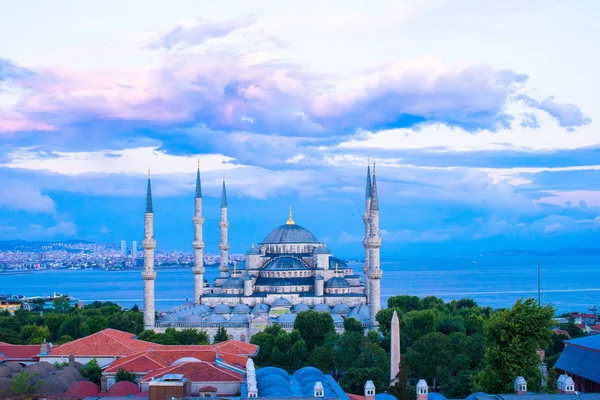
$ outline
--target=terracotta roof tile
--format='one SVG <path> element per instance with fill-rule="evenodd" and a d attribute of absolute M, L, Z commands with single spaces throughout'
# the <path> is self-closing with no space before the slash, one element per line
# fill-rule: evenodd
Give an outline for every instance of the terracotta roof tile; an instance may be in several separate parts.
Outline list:
<path fill-rule="evenodd" d="M 40 349 L 40 345 L 15 345 L 3 343 L 0 346 L 0 355 L 9 360 L 37 360 Z"/>
<path fill-rule="evenodd" d="M 365 398 L 366 397 L 358 395 L 346 393 L 350 400 L 364 400 Z"/>
<path fill-rule="evenodd" d="M 223 352 L 231 354 L 246 355 L 255 355 L 258 350 L 258 346 L 253 344 L 248 343 L 235 340 L 229 340 L 224 342 L 223 342 L 212 345 L 213 349 Z"/>
<path fill-rule="evenodd" d="M 150 352 L 139 353 L 121 358 L 116 360 L 107 367 L 103 372 L 110 373 L 116 373 L 121 367 L 127 371 L 138 373 L 145 373 L 155 369 L 165 367 L 170 364 L 166 361 Z"/>
<path fill-rule="evenodd" d="M 238 368 L 246 369 L 246 364 L 248 360 L 248 357 L 235 354 L 223 353 L 219 352 L 218 354 L 219 358 L 223 360 L 223 362 L 231 366 Z"/>
<path fill-rule="evenodd" d="M 58 355 L 67 356 L 72 354 L 76 356 L 96 356 L 123 357 L 150 350 L 151 348 L 163 347 L 157 344 L 134 339 L 134 335 L 129 333 L 111 329 L 106 329 L 83 338 L 75 340 L 59 346 L 53 347 L 50 351 L 50 355 L 54 356 Z"/>
<path fill-rule="evenodd" d="M 197 362 L 187 362 L 170 366 L 165 368 L 161 368 L 150 372 L 142 379 L 142 382 L 147 382 L 156 377 L 160 377 L 166 374 L 183 374 L 186 378 L 192 382 L 243 382 L 244 376 L 241 374 L 230 371 L 225 368 L 216 366 L 211 363 L 203 361 Z"/>

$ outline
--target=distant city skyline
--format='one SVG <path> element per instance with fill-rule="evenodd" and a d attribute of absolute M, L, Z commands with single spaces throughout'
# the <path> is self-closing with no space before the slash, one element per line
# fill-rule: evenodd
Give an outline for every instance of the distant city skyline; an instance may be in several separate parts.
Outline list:
<path fill-rule="evenodd" d="M 60 1 L 38 5 L 36 14 L 26 2 L 6 7 L 0 15 L 0 35 L 12 38 L 0 44 L 0 239 L 49 240 L 83 239 L 101 243 L 142 240 L 145 185 L 148 166 L 152 170 L 157 250 L 190 249 L 193 238 L 194 182 L 198 157 L 203 179 L 206 252 L 217 253 L 220 185 L 224 173 L 228 185 L 231 252 L 242 253 L 287 219 L 288 207 L 294 208 L 294 219 L 343 257 L 358 258 L 362 254 L 364 177 L 368 160 L 377 162 L 381 215 L 382 259 L 404 256 L 451 255 L 515 248 L 543 250 L 572 246 L 595 247 L 600 240 L 600 173 L 599 150 L 600 56 L 594 50 L 600 29 L 594 18 L 600 11 L 600 3 L 592 1 L 402 1 L 382 0 L 375 5 L 356 1 L 278 3 L 224 1 L 207 8 L 192 0 L 172 4 L 140 1 L 103 3 L 103 7 Z M 312 12 L 310 20 L 296 18 L 308 9 Z"/>

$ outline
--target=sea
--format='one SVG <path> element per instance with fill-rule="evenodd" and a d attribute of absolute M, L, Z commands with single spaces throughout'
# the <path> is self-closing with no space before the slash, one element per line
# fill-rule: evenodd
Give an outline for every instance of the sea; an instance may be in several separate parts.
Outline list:
<path fill-rule="evenodd" d="M 400 259 L 396 261 L 382 262 L 381 298 L 383 307 L 390 296 L 405 294 L 422 297 L 432 295 L 447 301 L 469 298 L 474 299 L 480 306 L 490 306 L 494 308 L 511 307 L 519 298 L 538 297 L 538 259 L 540 263 L 540 297 L 542 304 L 551 303 L 557 310 L 557 314 L 574 311 L 586 311 L 595 305 L 600 305 L 600 256 L 540 257 L 501 257 L 485 256 L 427 259 Z M 23 274 L 0 274 L 0 294 L 15 294 L 29 296 L 45 296 L 55 293 L 67 294 L 88 303 L 95 301 L 113 301 L 127 308 L 137 304 L 143 306 L 143 283 L 140 270 L 113 271 L 93 270 L 44 270 Z M 193 297 L 193 276 L 190 268 L 169 268 L 157 268 L 155 305 L 158 311 L 167 311 Z M 218 274 L 217 267 L 206 267 L 205 278 L 211 283 Z M 361 275 L 362 263 L 349 263 Z"/>

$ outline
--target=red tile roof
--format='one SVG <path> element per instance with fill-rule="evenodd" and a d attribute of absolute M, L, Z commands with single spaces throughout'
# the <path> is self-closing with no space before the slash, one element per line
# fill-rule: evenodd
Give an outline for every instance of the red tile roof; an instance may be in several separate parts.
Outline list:
<path fill-rule="evenodd" d="M 147 382 L 156 377 L 160 377 L 166 374 L 183 374 L 186 378 L 192 382 L 243 382 L 244 378 L 242 374 L 237 373 L 204 361 L 200 361 L 196 362 L 186 362 L 155 370 L 148 373 L 142 380 L 142 382 Z"/>
<path fill-rule="evenodd" d="M 232 354 L 254 356 L 252 355 L 256 355 L 259 346 L 252 344 L 235 340 L 230 340 L 223 342 L 211 345 L 212 348 L 221 352 Z"/>
<path fill-rule="evenodd" d="M 570 333 L 569 335 L 568 331 L 560 329 L 554 329 L 555 334 L 558 335 L 563 335 L 569 337 L 567 338 L 571 338 Z"/>
<path fill-rule="evenodd" d="M 121 367 L 127 371 L 131 371 L 135 373 L 146 373 L 155 369 L 165 367 L 169 365 L 166 361 L 151 352 L 147 352 L 145 353 L 139 353 L 121 358 L 116 360 L 107 367 L 103 372 L 110 373 L 116 373 Z"/>
<path fill-rule="evenodd" d="M 0 343 L 0 357 L 9 360 L 36 360 L 40 359 L 37 357 L 40 352 L 40 345 L 15 345 L 4 343 Z"/>
<path fill-rule="evenodd" d="M 364 400 L 365 398 L 366 397 L 358 395 L 346 393 L 350 400 Z"/>
<path fill-rule="evenodd" d="M 150 349 L 163 346 L 157 344 L 135 339 L 133 334 L 112 329 L 106 329 L 83 338 L 75 340 L 59 346 L 53 347 L 50 351 L 50 356 L 67 356 L 71 355 L 78 356 L 92 356 L 119 357 L 123 357 L 150 350 Z"/>

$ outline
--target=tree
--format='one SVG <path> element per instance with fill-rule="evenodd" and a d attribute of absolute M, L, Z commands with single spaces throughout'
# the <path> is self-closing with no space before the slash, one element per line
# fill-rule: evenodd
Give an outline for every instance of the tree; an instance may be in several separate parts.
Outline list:
<path fill-rule="evenodd" d="M 26 325 L 21 328 L 21 335 L 26 342 L 32 344 L 42 344 L 43 340 L 49 338 L 49 329 L 45 326 L 30 325 Z"/>
<path fill-rule="evenodd" d="M 367 380 L 372 380 L 375 386 L 377 392 L 383 392 L 388 386 L 389 380 L 388 371 L 382 371 L 376 368 L 352 368 L 346 372 L 339 382 L 343 390 L 348 393 L 363 395 L 364 393 L 364 385 Z"/>
<path fill-rule="evenodd" d="M 99 386 L 102 376 L 102 370 L 95 358 L 94 358 L 84 365 L 82 375 L 87 378 L 92 382 Z"/>
<path fill-rule="evenodd" d="M 410 311 L 402 316 L 401 340 L 406 346 L 410 346 L 421 337 L 429 333 L 436 332 L 438 312 L 434 310 L 422 310 L 420 311 Z"/>
<path fill-rule="evenodd" d="M 361 322 L 354 318 L 346 318 L 344 321 L 344 331 L 347 332 L 353 332 L 361 334 L 361 335 L 364 334 L 364 328 Z"/>
<path fill-rule="evenodd" d="M 13 330 L 4 328 L 0 328 L 0 342 L 3 342 L 11 344 L 25 344 L 25 342 L 23 338 L 20 333 L 16 332 Z"/>
<path fill-rule="evenodd" d="M 12 381 L 11 388 L 12 392 L 18 395 L 22 396 L 26 394 L 35 394 L 41 385 L 46 382 L 42 380 L 38 380 L 39 374 L 31 374 L 27 371 L 23 370 L 17 374 L 13 376 Z"/>
<path fill-rule="evenodd" d="M 53 301 L 53 307 L 55 312 L 59 314 L 63 314 L 66 313 L 72 308 L 67 297 L 66 296 L 62 296 L 57 298 Z"/>
<path fill-rule="evenodd" d="M 410 386 L 408 382 L 408 378 L 410 374 L 410 369 L 402 359 L 399 366 L 399 370 L 395 378 L 393 384 L 389 388 L 389 392 L 399 400 L 415 400 L 416 396 L 416 389 Z"/>
<path fill-rule="evenodd" d="M 310 353 L 316 346 L 320 346 L 324 344 L 324 340 L 326 335 L 331 332 L 335 332 L 333 321 L 331 314 L 319 312 L 313 310 L 309 310 L 298 313 L 294 322 L 294 329 L 298 330 L 302 338 L 306 343 L 307 349 Z"/>
<path fill-rule="evenodd" d="M 541 380 L 540 359 L 536 352 L 538 346 L 546 347 L 550 340 L 552 321 L 555 310 L 549 305 L 541 307 L 533 298 L 529 298 L 524 301 L 520 298 L 511 309 L 497 312 L 491 317 L 486 327 L 486 349 L 484 359 L 484 368 L 477 377 L 477 387 L 488 393 L 507 393 L 511 391 L 515 377 L 523 376 L 528 383 L 528 387 L 535 391 L 539 388 Z"/>
<path fill-rule="evenodd" d="M 448 337 L 441 333 L 440 332 L 430 333 L 420 338 L 408 349 L 405 359 L 406 363 L 419 379 L 433 380 L 435 387 L 436 377 L 436 371 L 438 367 L 449 367 L 452 360 L 452 349 L 450 341 Z"/>
<path fill-rule="evenodd" d="M 219 327 L 217 331 L 213 338 L 213 343 L 217 343 L 222 342 L 229 340 L 229 337 L 227 331 L 223 326 Z"/>
<path fill-rule="evenodd" d="M 417 296 L 401 295 L 393 296 L 389 298 L 387 303 L 389 308 L 396 308 L 403 312 L 408 312 L 416 310 L 422 310 L 423 306 L 419 297 Z"/>
<path fill-rule="evenodd" d="M 94 315 L 87 318 L 86 322 L 89 328 L 89 333 L 91 334 L 99 332 L 107 328 L 108 326 L 108 321 L 105 316 L 99 315 Z"/>
<path fill-rule="evenodd" d="M 116 374 L 115 373 L 115 378 L 116 382 L 125 381 L 129 381 L 135 383 L 136 383 L 136 377 L 134 373 L 129 371 L 126 371 L 123 367 L 119 368 Z"/>
<path fill-rule="evenodd" d="M 180 331 L 179 330 L 177 335 L 179 344 L 184 345 L 206 345 L 210 344 L 208 335 L 206 331 L 200 331 L 196 329 L 184 329 Z"/>
<path fill-rule="evenodd" d="M 69 335 L 64 335 L 59 338 L 59 343 L 57 344 L 64 344 L 73 340 L 73 339 L 74 338 Z"/>

